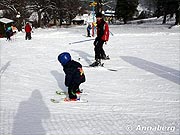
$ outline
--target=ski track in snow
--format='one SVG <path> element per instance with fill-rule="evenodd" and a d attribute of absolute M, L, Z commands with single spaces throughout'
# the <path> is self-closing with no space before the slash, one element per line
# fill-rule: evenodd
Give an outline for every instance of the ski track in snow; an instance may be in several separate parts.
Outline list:
<path fill-rule="evenodd" d="M 32 35 L 32 40 L 28 41 L 24 39 L 25 33 L 19 33 L 12 38 L 12 41 L 8 42 L 4 39 L 0 39 L 0 134 L 3 135 L 80 135 L 142 135 L 179 135 L 180 119 L 180 91 L 179 87 L 180 77 L 179 57 L 180 45 L 180 38 L 179 27 L 169 29 L 164 26 L 151 23 L 152 24 L 130 25 L 121 26 L 113 25 L 109 27 L 114 36 L 110 36 L 110 40 L 104 47 L 106 54 L 110 55 L 110 60 L 104 60 L 105 68 L 91 68 L 83 67 L 87 80 L 80 87 L 90 94 L 86 96 L 88 103 L 63 103 L 55 104 L 50 101 L 51 98 L 60 98 L 55 93 L 56 89 L 66 91 L 67 89 L 64 85 L 64 73 L 61 66 L 57 61 L 57 57 L 59 53 L 66 51 L 70 52 L 73 59 L 79 61 L 84 67 L 94 61 L 94 51 L 93 40 L 76 44 L 69 45 L 71 42 L 91 39 L 83 36 L 86 31 L 86 26 L 80 26 L 69 28 L 36 29 Z M 107 69 L 113 69 L 118 71 L 110 71 Z"/>

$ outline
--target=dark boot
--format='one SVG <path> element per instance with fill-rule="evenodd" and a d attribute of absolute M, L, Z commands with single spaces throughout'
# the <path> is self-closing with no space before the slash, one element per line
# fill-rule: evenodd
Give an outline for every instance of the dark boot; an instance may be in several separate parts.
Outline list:
<path fill-rule="evenodd" d="M 74 92 L 73 87 L 69 87 L 68 90 L 69 98 L 72 99 L 76 99 L 77 97 L 76 93 Z"/>
<path fill-rule="evenodd" d="M 105 55 L 101 58 L 104 60 L 109 60 L 110 59 L 108 54 L 108 56 Z"/>
<path fill-rule="evenodd" d="M 97 60 L 93 63 L 88 66 L 94 67 L 102 65 L 101 64 L 101 60 L 99 59 L 95 59 Z"/>

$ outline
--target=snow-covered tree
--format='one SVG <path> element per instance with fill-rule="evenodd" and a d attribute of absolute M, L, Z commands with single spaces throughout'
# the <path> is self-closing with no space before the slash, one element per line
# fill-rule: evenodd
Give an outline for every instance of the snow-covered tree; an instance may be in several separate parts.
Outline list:
<path fill-rule="evenodd" d="M 56 4 L 50 0 L 28 0 L 28 4 L 27 6 L 28 10 L 33 11 L 31 12 L 36 12 L 38 16 L 37 23 L 38 27 L 42 26 L 41 25 L 41 21 L 43 13 L 44 14 L 46 14 L 47 10 L 54 10 L 56 8 Z"/>
<path fill-rule="evenodd" d="M 128 20 L 132 19 L 134 15 L 137 10 L 138 2 L 138 0 L 117 0 L 117 4 L 116 6 L 115 13 L 117 17 L 117 19 L 121 19 L 122 18 L 125 24 L 126 24 Z"/>
<path fill-rule="evenodd" d="M 171 18 L 174 14 L 176 15 L 176 19 L 175 23 L 176 25 L 180 23 L 180 0 L 157 0 L 157 15 L 158 17 L 162 15 L 164 16 L 163 23 L 164 25 L 166 22 L 166 18 L 169 13 L 171 16 Z"/>
<path fill-rule="evenodd" d="M 70 24 L 73 18 L 74 19 L 78 13 L 78 11 L 80 7 L 80 1 L 79 0 L 73 1 L 75 0 L 65 0 L 64 3 L 63 10 L 64 8 L 63 13 L 65 13 L 66 17 L 66 21 Z"/>
<path fill-rule="evenodd" d="M 1 0 L 0 5 L 1 9 L 4 9 L 5 11 L 5 16 L 12 19 L 16 18 L 16 15 L 19 14 L 23 14 L 21 15 L 25 14 L 24 10 L 25 6 L 25 0 Z"/>
<path fill-rule="evenodd" d="M 3 17 L 5 17 L 15 20 L 15 24 L 19 31 L 22 29 L 22 24 L 23 18 L 25 18 L 27 14 L 26 5 L 26 1 L 24 0 L 1 0 L 0 5 L 1 9 L 3 9 L 4 10 Z"/>

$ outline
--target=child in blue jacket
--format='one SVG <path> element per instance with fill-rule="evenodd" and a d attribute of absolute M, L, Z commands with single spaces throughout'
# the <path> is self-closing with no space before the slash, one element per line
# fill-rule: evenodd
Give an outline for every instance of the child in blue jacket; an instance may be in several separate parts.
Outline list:
<path fill-rule="evenodd" d="M 77 99 L 77 95 L 75 94 L 80 92 L 80 91 L 79 87 L 81 83 L 85 82 L 86 79 L 85 78 L 84 72 L 82 68 L 82 65 L 78 62 L 75 61 L 71 59 L 71 55 L 67 52 L 65 52 L 61 53 L 58 57 L 58 60 L 61 64 L 63 66 L 63 70 L 65 73 L 65 84 L 68 88 L 69 99 L 68 100 L 76 101 Z"/>
<path fill-rule="evenodd" d="M 11 39 L 11 37 L 13 34 L 12 28 L 9 26 L 8 28 L 7 26 L 6 32 L 6 36 L 8 41 L 12 40 Z"/>
<path fill-rule="evenodd" d="M 91 37 L 90 32 L 90 31 L 92 28 L 90 22 L 87 27 L 87 37 Z"/>

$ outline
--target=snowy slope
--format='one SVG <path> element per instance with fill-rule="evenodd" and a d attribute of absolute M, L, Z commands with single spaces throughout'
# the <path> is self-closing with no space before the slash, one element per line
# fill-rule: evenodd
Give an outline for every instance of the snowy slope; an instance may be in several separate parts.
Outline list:
<path fill-rule="evenodd" d="M 104 135 L 179 135 L 180 119 L 180 86 L 180 69 L 179 64 L 180 38 L 179 27 L 174 27 L 169 30 L 167 25 L 162 25 L 151 23 L 137 25 L 116 25 L 110 26 L 110 30 L 115 36 L 110 36 L 110 40 L 107 45 L 104 45 L 104 49 L 111 59 L 110 61 L 104 61 L 106 68 L 90 68 L 84 67 L 87 81 L 79 87 L 90 94 L 87 96 L 89 103 L 69 103 L 55 104 L 50 102 L 50 98 L 59 98 L 55 93 L 56 90 L 68 90 L 64 85 L 64 74 L 61 65 L 57 62 L 57 57 L 59 53 L 66 51 L 70 52 L 74 60 L 78 61 L 84 66 L 89 65 L 94 59 L 93 41 L 69 45 L 70 42 L 85 40 L 89 39 L 84 36 L 86 33 L 86 26 L 80 26 L 69 28 L 36 29 L 32 35 L 32 40 L 28 41 L 25 40 L 25 33 L 18 33 L 10 43 L 4 39 L 0 39 L 0 75 L 1 79 L 0 86 L 0 134 L 5 135 L 93 135 L 99 134 Z M 108 68 L 118 70 L 109 72 Z"/>

